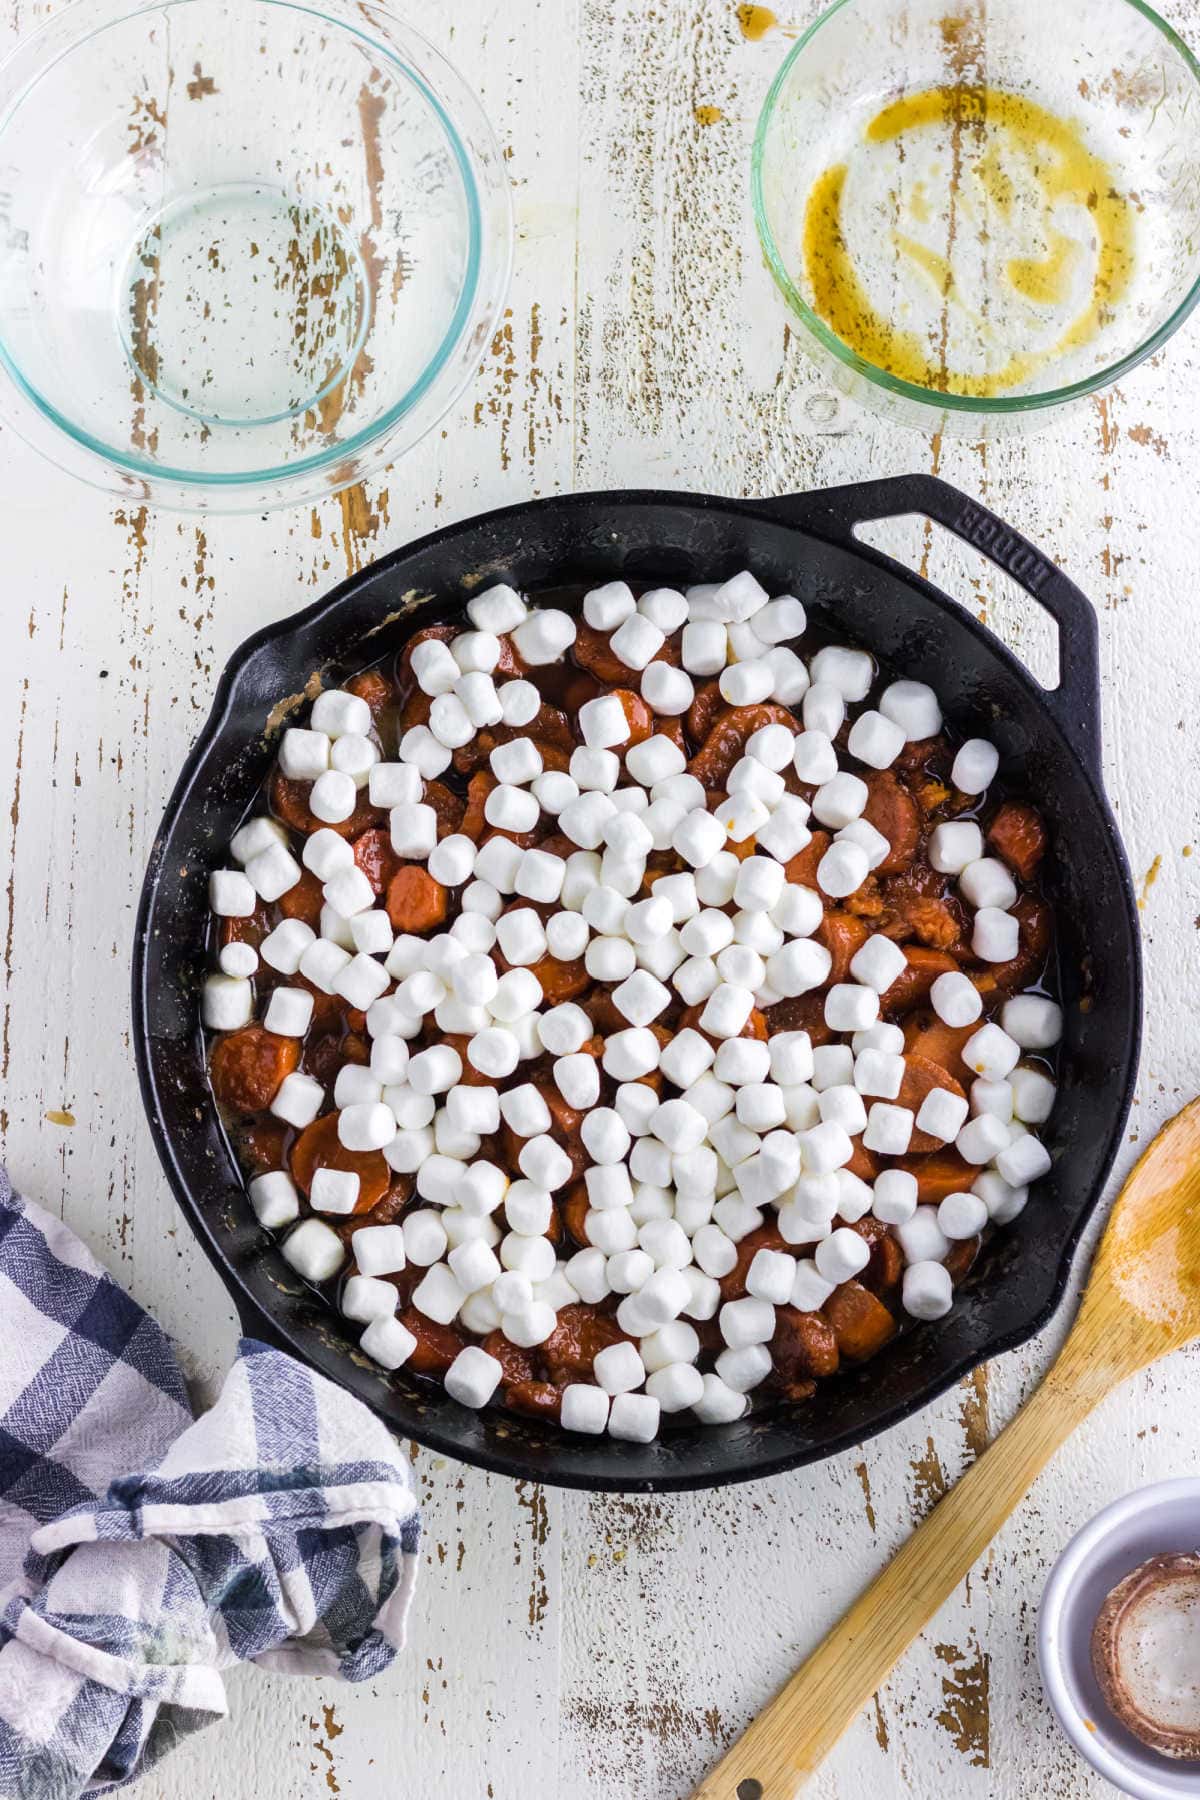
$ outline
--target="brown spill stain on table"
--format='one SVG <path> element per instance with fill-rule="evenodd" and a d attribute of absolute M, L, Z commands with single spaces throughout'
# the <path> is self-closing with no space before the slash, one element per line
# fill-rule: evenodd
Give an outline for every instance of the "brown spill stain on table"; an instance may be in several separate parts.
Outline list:
<path fill-rule="evenodd" d="M 1151 891 L 1160 874 L 1162 865 L 1162 856 L 1160 852 L 1154 858 L 1144 875 L 1137 900 L 1138 911 L 1144 910 Z"/>
<path fill-rule="evenodd" d="M 934 1646 L 935 1656 L 952 1671 L 941 1678 L 945 1704 L 935 1715 L 937 1721 L 947 1732 L 957 1749 L 973 1767 L 990 1768 L 990 1657 L 974 1642 L 967 1652 L 954 1645 L 939 1643 Z"/>
<path fill-rule="evenodd" d="M 45 1119 L 56 1126 L 65 1127 L 73 1127 L 76 1123 L 76 1118 L 73 1113 L 65 1109 L 50 1109 L 45 1112 Z"/>

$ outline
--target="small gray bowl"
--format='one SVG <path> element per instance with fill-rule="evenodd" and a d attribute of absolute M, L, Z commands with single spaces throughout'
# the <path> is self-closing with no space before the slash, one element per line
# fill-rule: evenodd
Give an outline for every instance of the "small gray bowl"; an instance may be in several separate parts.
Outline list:
<path fill-rule="evenodd" d="M 1071 1540 L 1058 1560 L 1046 1584 L 1038 1624 L 1038 1654 L 1045 1690 L 1061 1725 L 1080 1754 L 1119 1790 L 1140 1800 L 1196 1800 L 1200 1795 L 1200 1762 L 1176 1761 L 1146 1747 L 1117 1721 L 1104 1700 L 1092 1669 L 1090 1647 L 1094 1624 L 1107 1594 L 1126 1574 L 1153 1555 L 1200 1551 L 1200 1477 L 1167 1481 L 1137 1490 L 1103 1510 Z"/>

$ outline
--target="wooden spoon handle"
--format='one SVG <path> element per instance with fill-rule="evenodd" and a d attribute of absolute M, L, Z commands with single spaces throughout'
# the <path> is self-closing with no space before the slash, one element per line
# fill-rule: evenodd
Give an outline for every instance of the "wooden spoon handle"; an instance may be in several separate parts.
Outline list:
<path fill-rule="evenodd" d="M 1009 1425 L 940 1502 L 884 1570 L 694 1792 L 693 1800 L 791 1800 L 886 1678 L 898 1659 L 972 1567 L 1049 1459 L 1100 1397 L 1080 1384 L 1056 1381 L 1053 1372 Z"/>

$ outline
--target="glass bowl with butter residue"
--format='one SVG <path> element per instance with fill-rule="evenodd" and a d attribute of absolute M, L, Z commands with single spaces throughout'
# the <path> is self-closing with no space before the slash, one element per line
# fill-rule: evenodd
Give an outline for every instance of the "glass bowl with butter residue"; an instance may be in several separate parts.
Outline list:
<path fill-rule="evenodd" d="M 804 329 L 803 342 L 838 387 L 904 423 L 978 437 L 1039 423 L 1053 411 L 1107 387 L 1165 344 L 1200 298 L 1200 66 L 1181 39 L 1140 0 L 837 0 L 798 41 L 777 76 L 758 122 L 751 182 L 757 227 L 771 272 Z"/>

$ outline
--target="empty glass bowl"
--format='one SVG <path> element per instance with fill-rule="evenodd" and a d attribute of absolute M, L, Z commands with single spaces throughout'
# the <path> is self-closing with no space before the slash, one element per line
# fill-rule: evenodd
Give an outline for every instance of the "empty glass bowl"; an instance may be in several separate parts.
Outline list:
<path fill-rule="evenodd" d="M 1188 315 L 1200 294 L 1200 70 L 1184 43 L 1138 0 L 838 0 L 797 43 L 781 69 L 758 121 L 751 180 L 757 225 L 769 267 L 802 326 L 802 341 L 830 376 L 861 400 L 908 423 L 975 434 L 1034 422 L 1052 409 L 1108 386 L 1161 346 Z"/>
<path fill-rule="evenodd" d="M 512 231 L 508 185 L 500 152 L 476 99 L 433 47 L 370 0 L 321 0 L 318 7 L 277 0 L 79 0 L 18 46 L 0 71 L 0 415 L 54 462 L 121 495 L 188 509 L 255 510 L 336 492 L 409 448 L 445 412 L 479 365 L 508 285 Z"/>

